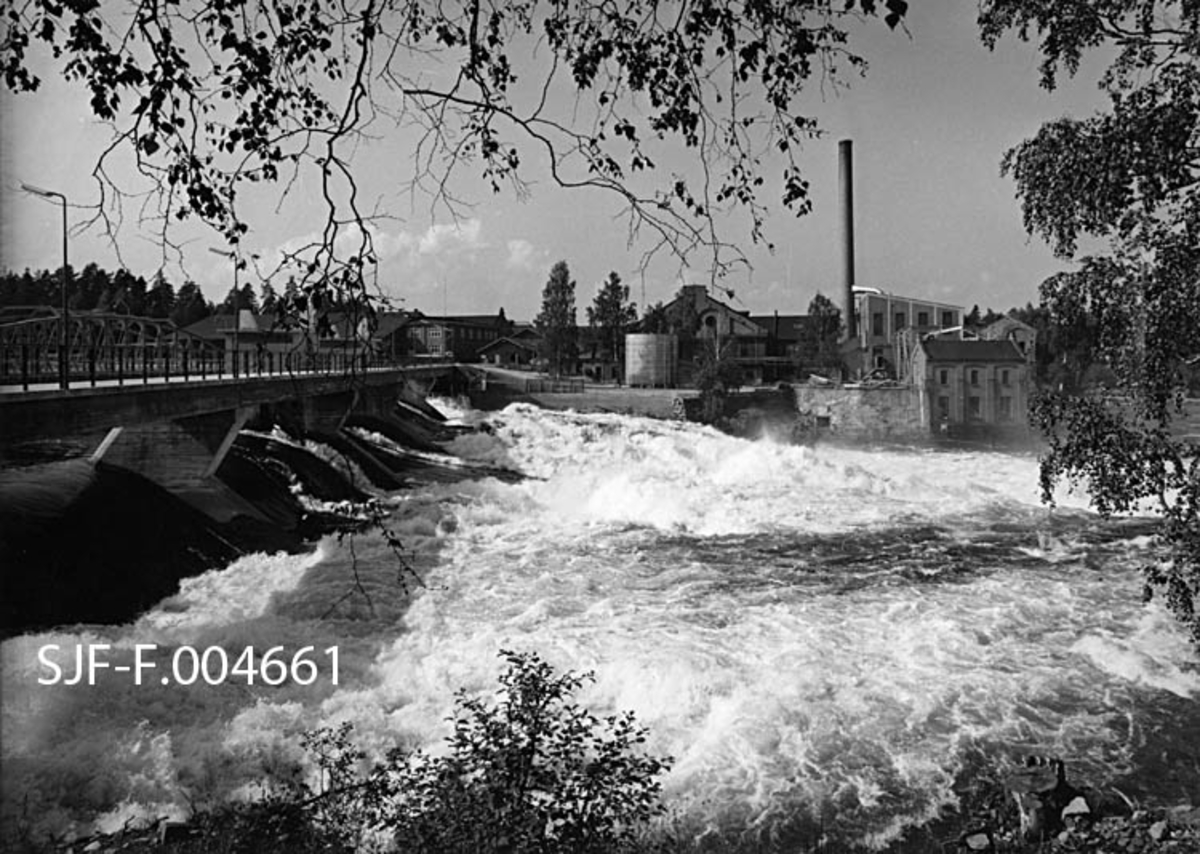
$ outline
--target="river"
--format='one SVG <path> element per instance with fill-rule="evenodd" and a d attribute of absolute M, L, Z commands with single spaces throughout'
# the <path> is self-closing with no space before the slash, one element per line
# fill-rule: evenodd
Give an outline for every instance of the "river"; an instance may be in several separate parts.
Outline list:
<path fill-rule="evenodd" d="M 45 827 L 115 829 L 131 817 L 185 813 L 187 803 L 245 792 L 299 756 L 299 734 L 311 726 L 351 721 L 364 748 L 435 746 L 447 733 L 455 690 L 492 692 L 504 649 L 536 651 L 557 667 L 596 673 L 581 699 L 600 715 L 630 709 L 650 731 L 649 749 L 674 759 L 663 788 L 672 813 L 717 836 L 755 840 L 810 838 L 815 828 L 845 849 L 877 850 L 955 805 L 968 775 L 1035 753 L 1064 757 L 1073 780 L 1115 787 L 1143 804 L 1185 802 L 1200 788 L 1200 669 L 1183 633 L 1158 604 L 1142 604 L 1139 564 L 1155 558 L 1149 525 L 1138 519 L 1105 522 L 1087 511 L 1085 497 L 1063 491 L 1054 510 L 1040 503 L 1035 457 L 992 452 L 784 445 L 731 438 L 702 426 L 621 416 L 548 412 L 517 404 L 487 417 L 491 430 L 457 438 L 452 449 L 463 459 L 522 471 L 523 481 L 486 477 L 428 484 L 386 497 L 391 523 L 424 578 L 424 589 L 405 592 L 395 557 L 377 535 L 325 540 L 309 556 L 254 555 L 185 582 L 179 593 L 125 626 L 78 626 L 10 639 L 3 644 L 3 775 L 10 808 L 17 789 Z M 105 671 L 94 685 L 37 685 L 47 672 L 38 652 L 53 642 L 67 652 L 82 643 L 108 643 L 113 660 L 128 661 L 136 645 L 243 648 L 338 648 L 339 685 L 325 673 L 311 685 L 163 684 Z M 472 423 L 484 417 L 441 402 L 451 414 Z"/>

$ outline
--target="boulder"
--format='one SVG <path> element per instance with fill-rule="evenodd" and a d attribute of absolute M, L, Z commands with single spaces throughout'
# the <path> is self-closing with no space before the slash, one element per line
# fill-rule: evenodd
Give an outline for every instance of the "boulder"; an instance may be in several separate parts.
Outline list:
<path fill-rule="evenodd" d="M 1021 837 L 1030 841 L 1050 839 L 1064 829 L 1063 812 L 1081 793 L 1067 783 L 1064 764 L 1061 759 L 1036 756 L 1026 758 L 1025 764 L 1008 775 L 1004 782 L 1005 791 L 1012 797 L 1018 809 Z"/>

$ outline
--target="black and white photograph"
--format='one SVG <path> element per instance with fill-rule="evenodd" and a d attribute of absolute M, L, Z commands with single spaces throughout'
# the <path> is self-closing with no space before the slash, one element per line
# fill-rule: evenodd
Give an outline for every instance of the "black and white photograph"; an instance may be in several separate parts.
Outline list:
<path fill-rule="evenodd" d="M 0 22 L 0 851 L 26 854 L 1200 854 L 1200 1 L 1174 0 L 10 0 Z"/>

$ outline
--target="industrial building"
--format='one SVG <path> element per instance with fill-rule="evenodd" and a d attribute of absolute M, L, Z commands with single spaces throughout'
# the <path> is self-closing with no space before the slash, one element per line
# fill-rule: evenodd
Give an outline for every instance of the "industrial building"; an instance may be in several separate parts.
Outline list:
<path fill-rule="evenodd" d="M 941 432 L 960 432 L 988 425 L 1003 427 L 1024 424 L 1029 395 L 1030 371 L 1024 355 L 1013 342 L 1008 340 L 948 339 L 928 337 L 921 339 L 914 352 L 911 375 L 913 384 L 922 391 L 923 408 L 931 428 Z"/>
<path fill-rule="evenodd" d="M 904 332 L 912 332 L 919 336 L 944 330 L 961 329 L 964 315 L 963 307 L 934 301 L 891 294 L 872 288 L 855 287 L 853 291 L 856 337 L 856 349 L 859 355 L 858 368 L 864 372 L 881 369 L 896 377 L 905 372 L 899 364 L 904 354 L 898 346 L 898 341 Z"/>

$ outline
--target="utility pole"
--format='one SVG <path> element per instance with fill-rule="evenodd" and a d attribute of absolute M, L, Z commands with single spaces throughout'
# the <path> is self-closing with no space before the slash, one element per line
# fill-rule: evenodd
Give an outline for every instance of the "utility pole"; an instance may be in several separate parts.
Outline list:
<path fill-rule="evenodd" d="M 69 314 L 68 291 L 68 234 L 67 199 L 64 194 L 22 183 L 21 187 L 25 191 L 43 198 L 60 200 L 62 210 L 62 262 L 60 294 L 61 310 L 59 337 L 59 387 L 63 390 L 69 390 Z"/>

